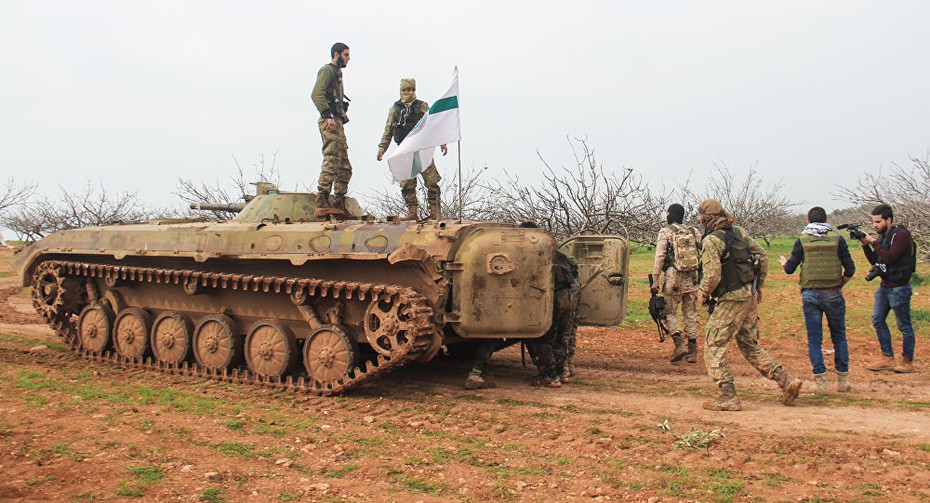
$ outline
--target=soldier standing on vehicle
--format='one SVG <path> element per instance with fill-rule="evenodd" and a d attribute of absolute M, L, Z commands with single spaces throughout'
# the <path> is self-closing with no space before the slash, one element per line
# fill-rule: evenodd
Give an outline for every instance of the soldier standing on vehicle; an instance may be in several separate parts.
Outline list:
<path fill-rule="evenodd" d="M 323 161 L 318 183 L 318 195 L 315 216 L 319 218 L 325 218 L 331 215 L 340 218 L 346 216 L 345 199 L 352 173 L 352 168 L 348 158 L 347 145 L 344 126 L 349 120 L 346 114 L 349 101 L 344 94 L 342 69 L 346 67 L 350 59 L 350 51 L 348 46 L 342 43 L 335 43 L 330 50 L 331 62 L 323 66 L 319 71 L 311 95 L 312 100 L 321 116 L 318 123 L 322 140 Z M 330 201 L 330 191 L 335 197 Z"/>
<path fill-rule="evenodd" d="M 762 375 L 777 382 L 783 392 L 785 405 L 791 405 L 798 395 L 803 382 L 789 375 L 775 359 L 764 349 L 759 340 L 759 318 L 757 305 L 762 299 L 763 286 L 767 271 L 767 252 L 741 228 L 733 225 L 734 218 L 725 211 L 719 201 L 708 199 L 700 204 L 699 218 L 705 230 L 702 245 L 702 258 L 703 276 L 699 289 L 703 302 L 717 302 L 706 327 L 705 364 L 709 375 L 720 388 L 720 398 L 701 404 L 705 409 L 723 411 L 740 411 L 741 406 L 726 359 L 726 349 L 735 337 L 740 352 Z"/>
<path fill-rule="evenodd" d="M 822 349 L 823 329 L 823 317 L 826 316 L 834 351 L 834 364 L 837 377 L 837 392 L 847 392 L 852 389 L 848 382 L 849 356 L 845 326 L 846 303 L 841 289 L 855 274 L 855 266 L 844 238 L 836 233 L 827 222 L 827 212 L 821 207 L 812 207 L 807 214 L 808 224 L 794 244 L 790 259 L 780 256 L 778 260 L 787 274 L 793 274 L 797 267 L 801 266 L 800 281 L 802 304 L 808 338 L 809 357 L 813 368 L 815 393 L 824 394 L 829 392 Z"/>
<path fill-rule="evenodd" d="M 683 224 L 685 210 L 683 206 L 677 203 L 669 206 L 666 217 L 668 225 L 660 230 L 657 237 L 653 275 L 656 280 L 651 289 L 654 294 L 659 294 L 660 284 L 664 285 L 662 289 L 666 304 L 665 314 L 675 347 L 669 359 L 672 363 L 684 359 L 690 363 L 697 363 L 697 286 L 699 279 L 701 235 L 697 229 Z M 679 303 L 681 307 L 686 344 L 682 334 L 682 326 L 679 322 L 676 313 Z M 664 282 L 660 283 L 660 275 L 664 271 Z"/>
<path fill-rule="evenodd" d="M 405 78 L 400 80 L 400 99 L 391 106 L 385 127 L 384 133 L 378 146 L 377 160 L 381 161 L 390 144 L 392 138 L 397 144 L 401 143 L 422 117 L 429 112 L 429 103 L 416 99 L 416 81 L 412 78 Z M 420 173 L 427 189 L 427 199 L 430 212 L 426 219 L 438 220 L 440 216 L 440 190 L 439 183 L 441 178 L 433 160 L 430 165 Z M 417 177 L 401 182 L 402 195 L 409 213 L 400 220 L 418 220 Z M 441 145 L 442 154 L 446 155 L 448 151 L 446 145 Z"/>

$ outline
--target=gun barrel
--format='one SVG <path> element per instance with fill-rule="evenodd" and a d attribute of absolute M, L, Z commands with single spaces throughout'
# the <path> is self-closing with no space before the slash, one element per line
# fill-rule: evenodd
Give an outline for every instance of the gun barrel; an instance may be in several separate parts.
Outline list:
<path fill-rule="evenodd" d="M 208 203 L 191 203 L 190 208 L 194 210 L 211 211 L 221 211 L 238 213 L 244 209 L 245 205 L 244 203 L 214 204 Z"/>

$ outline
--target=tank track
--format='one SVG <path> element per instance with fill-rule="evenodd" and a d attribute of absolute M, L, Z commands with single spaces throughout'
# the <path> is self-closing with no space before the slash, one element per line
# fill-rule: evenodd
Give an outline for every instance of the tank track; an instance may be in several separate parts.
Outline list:
<path fill-rule="evenodd" d="M 376 360 L 370 360 L 348 373 L 347 378 L 324 381 L 301 377 L 268 377 L 237 369 L 216 370 L 202 367 L 193 361 L 177 365 L 146 358 L 132 358 L 120 355 L 114 351 L 92 352 L 80 347 L 72 314 L 76 306 L 59 303 L 50 309 L 34 299 L 34 305 L 39 313 L 79 357 L 97 363 L 103 363 L 125 369 L 139 369 L 173 375 L 190 376 L 224 382 L 257 386 L 324 396 L 339 394 L 389 372 L 415 359 L 431 347 L 435 328 L 433 311 L 424 297 L 411 288 L 405 286 L 272 276 L 262 276 L 183 270 L 120 266 L 64 261 L 45 261 L 35 270 L 34 279 L 51 270 L 61 278 L 76 277 L 114 279 L 124 282 L 154 282 L 181 286 L 193 282 L 203 287 L 240 289 L 267 294 L 290 294 L 299 288 L 304 289 L 308 297 L 326 297 L 363 300 L 386 295 L 406 304 L 410 310 L 404 313 L 409 319 L 405 323 L 414 327 L 407 332 L 415 335 L 393 348 L 390 356 L 378 355 Z"/>

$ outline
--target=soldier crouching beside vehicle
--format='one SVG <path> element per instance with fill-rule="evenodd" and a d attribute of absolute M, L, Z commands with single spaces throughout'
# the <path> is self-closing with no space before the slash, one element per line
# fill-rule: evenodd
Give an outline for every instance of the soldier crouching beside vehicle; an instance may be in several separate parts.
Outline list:
<path fill-rule="evenodd" d="M 702 405 L 705 409 L 723 411 L 740 411 L 741 405 L 726 358 L 726 349 L 735 337 L 740 352 L 762 375 L 777 382 L 783 392 L 785 405 L 791 405 L 798 395 L 803 382 L 789 375 L 759 341 L 759 317 L 757 305 L 762 300 L 762 292 L 767 270 L 767 252 L 741 228 L 733 225 L 734 218 L 725 211 L 719 201 L 708 199 L 699 206 L 699 218 L 705 230 L 702 245 L 703 278 L 699 288 L 704 304 L 712 300 L 717 303 L 706 325 L 705 363 L 708 374 L 720 388 L 719 399 L 706 401 Z M 753 255 L 757 255 L 759 260 L 753 260 Z"/>

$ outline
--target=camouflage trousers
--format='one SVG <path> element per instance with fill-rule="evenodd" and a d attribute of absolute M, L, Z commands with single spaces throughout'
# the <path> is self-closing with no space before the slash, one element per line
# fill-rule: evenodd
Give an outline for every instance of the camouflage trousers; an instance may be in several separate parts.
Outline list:
<path fill-rule="evenodd" d="M 527 340 L 526 345 L 537 366 L 540 377 L 553 378 L 562 374 L 567 356 L 574 354 L 574 348 L 575 332 L 577 328 L 577 294 L 572 294 L 579 288 L 564 288 L 556 291 L 554 302 L 553 322 L 549 329 L 542 338 Z"/>
<path fill-rule="evenodd" d="M 772 379 L 781 366 L 762 346 L 759 340 L 759 317 L 755 297 L 743 301 L 727 300 L 720 300 L 708 322 L 706 329 L 705 364 L 708 374 L 718 386 L 722 383 L 733 383 L 733 378 L 727 362 L 726 352 L 730 342 L 735 337 L 739 350 L 749 363 L 765 377 Z"/>
<path fill-rule="evenodd" d="M 570 288 L 570 310 L 568 315 L 570 327 L 566 327 L 565 331 L 562 335 L 566 353 L 566 358 L 570 359 L 574 357 L 577 343 L 578 314 L 580 302 L 580 282 L 576 279 L 572 284 Z"/>
<path fill-rule="evenodd" d="M 438 204 L 440 200 L 440 190 L 439 183 L 441 179 L 434 162 L 430 162 L 432 163 L 420 174 L 427 189 L 427 197 L 428 203 L 433 203 Z M 403 198 L 407 207 L 418 206 L 418 203 L 416 191 L 417 187 L 417 177 L 400 182 L 402 190 L 401 191 Z"/>
<path fill-rule="evenodd" d="M 339 119 L 335 119 L 336 127 L 333 131 L 326 130 L 326 119 L 321 118 L 318 123 L 322 139 L 322 147 L 323 159 L 321 171 L 318 182 L 318 188 L 319 192 L 328 194 L 332 191 L 338 197 L 344 196 L 348 190 L 348 184 L 352 175 L 352 167 L 348 159 L 347 144 L 343 122 Z"/>
<path fill-rule="evenodd" d="M 697 291 L 671 295 L 667 293 L 664 294 L 666 305 L 665 311 L 667 324 L 670 333 L 682 333 L 690 340 L 696 340 L 697 336 L 698 304 Z M 681 313 L 682 323 L 679 322 L 679 318 L 676 314 L 679 304 L 681 305 Z"/>

